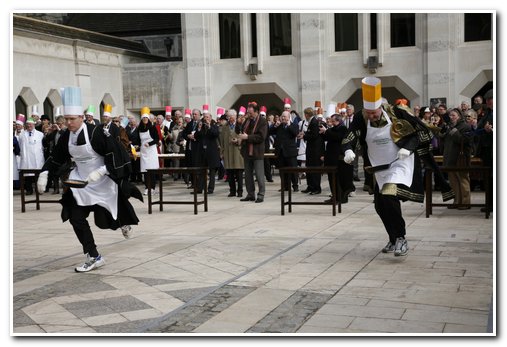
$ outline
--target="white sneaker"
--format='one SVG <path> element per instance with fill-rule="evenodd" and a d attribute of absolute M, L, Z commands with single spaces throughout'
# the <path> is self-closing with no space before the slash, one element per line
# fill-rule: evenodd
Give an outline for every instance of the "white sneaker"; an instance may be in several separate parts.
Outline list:
<path fill-rule="evenodd" d="M 148 189 L 145 189 L 143 195 L 148 195 Z"/>
<path fill-rule="evenodd" d="M 407 255 L 408 251 L 408 244 L 405 238 L 400 237 L 396 239 L 395 247 L 394 252 L 395 257 L 396 256 L 403 256 Z"/>
<path fill-rule="evenodd" d="M 125 239 L 127 239 L 131 238 L 134 232 L 133 231 L 130 225 L 125 225 L 121 227 L 121 229 L 122 233 Z"/>
<path fill-rule="evenodd" d="M 355 197 L 356 195 L 355 191 L 353 191 L 349 193 L 348 196 L 351 197 Z"/>
<path fill-rule="evenodd" d="M 76 267 L 75 270 L 77 272 L 87 272 L 104 265 L 106 263 L 105 262 L 104 258 L 99 255 L 96 257 L 90 257 L 88 253 L 87 256 L 87 261 L 81 266 Z"/>

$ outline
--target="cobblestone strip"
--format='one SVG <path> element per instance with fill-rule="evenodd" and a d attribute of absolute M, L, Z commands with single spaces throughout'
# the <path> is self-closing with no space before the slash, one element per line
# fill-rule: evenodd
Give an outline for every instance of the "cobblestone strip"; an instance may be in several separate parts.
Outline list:
<path fill-rule="evenodd" d="M 275 309 L 248 330 L 247 333 L 294 333 L 318 310 L 334 295 L 319 294 L 310 292 L 297 291 Z"/>
<path fill-rule="evenodd" d="M 147 333 L 189 333 L 217 314 L 226 309 L 236 302 L 256 289 L 255 287 L 240 287 L 227 285 L 218 289 L 206 296 L 198 300 L 194 303 L 185 307 L 174 315 L 161 322 L 157 326 L 144 331 Z"/>

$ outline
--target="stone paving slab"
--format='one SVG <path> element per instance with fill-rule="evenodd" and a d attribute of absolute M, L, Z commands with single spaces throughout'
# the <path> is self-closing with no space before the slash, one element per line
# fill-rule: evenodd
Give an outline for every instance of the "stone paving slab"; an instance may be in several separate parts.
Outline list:
<path fill-rule="evenodd" d="M 209 196 L 209 211 L 195 215 L 189 205 L 165 205 L 163 213 L 156 208 L 149 216 L 146 204 L 132 200 L 141 222 L 134 229 L 134 238 L 125 241 L 119 231 L 100 231 L 93 227 L 96 242 L 107 264 L 91 273 L 77 274 L 72 269 L 85 259 L 69 223 L 61 223 L 59 204 L 43 204 L 39 212 L 31 205 L 21 214 L 19 192 L 13 194 L 12 269 L 12 333 L 16 335 L 33 334 L 235 334 L 407 334 L 486 334 L 494 283 L 494 214 L 487 220 L 477 207 L 467 211 L 434 208 L 432 218 L 425 218 L 424 205 L 407 202 L 402 204 L 410 250 L 407 258 L 379 252 L 388 239 L 372 203 L 372 197 L 358 188 L 355 196 L 342 206 L 342 213 L 332 217 L 329 206 L 295 206 L 292 213 L 280 216 L 279 180 L 275 175 L 275 183 L 268 183 L 264 204 L 241 202 L 236 198 L 228 198 L 228 184 L 218 181 L 214 194 Z M 184 199 L 190 194 L 183 184 L 169 179 L 164 182 L 164 191 Z M 326 200 L 330 191 L 325 188 L 319 197 L 294 192 L 295 198 L 316 201 Z M 482 201 L 483 193 L 473 192 L 472 201 Z"/>

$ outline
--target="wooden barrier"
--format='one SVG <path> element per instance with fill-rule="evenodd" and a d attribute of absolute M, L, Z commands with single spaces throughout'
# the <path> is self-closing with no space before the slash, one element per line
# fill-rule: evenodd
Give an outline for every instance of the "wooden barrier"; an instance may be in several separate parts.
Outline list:
<path fill-rule="evenodd" d="M 455 206 L 458 207 L 462 206 L 469 207 L 486 207 L 485 218 L 489 220 L 490 212 L 493 207 L 488 205 L 489 197 L 489 184 L 493 183 L 489 181 L 491 168 L 482 166 L 471 166 L 467 167 L 440 167 L 441 172 L 474 172 L 481 173 L 485 183 L 485 204 L 459 204 Z M 449 203 L 433 203 L 432 198 L 432 178 L 433 170 L 430 168 L 425 168 L 425 188 L 426 210 L 426 219 L 432 214 L 432 208 L 435 206 L 449 206 L 453 204 Z"/>
<path fill-rule="evenodd" d="M 59 203 L 59 200 L 41 200 L 40 197 L 41 194 L 39 193 L 36 185 L 39 175 L 42 171 L 41 169 L 20 169 L 19 172 L 20 181 L 21 201 L 21 210 L 23 214 L 26 210 L 26 204 L 35 203 L 36 205 L 36 210 L 40 210 L 40 203 Z M 34 174 L 35 186 L 34 190 L 35 192 L 35 199 L 27 201 L 25 195 L 25 176 L 30 174 Z"/>
<path fill-rule="evenodd" d="M 338 203 L 338 212 L 341 213 L 341 193 L 340 186 L 337 184 L 336 179 L 337 167 L 319 166 L 321 167 L 282 167 L 278 169 L 280 174 L 281 182 L 281 215 L 285 215 L 285 206 L 288 205 L 288 212 L 292 213 L 292 205 L 332 205 L 332 215 L 336 217 L 336 206 Z M 292 192 L 290 188 L 288 191 L 288 201 L 285 201 L 285 181 L 289 179 L 288 174 L 298 174 L 302 172 L 307 173 L 312 173 L 325 174 L 323 173 L 331 174 L 331 189 L 332 193 L 331 202 L 299 201 L 296 202 L 292 201 Z M 337 189 L 339 197 L 336 197 L 334 193 Z"/>
<path fill-rule="evenodd" d="M 204 204 L 204 211 L 208 212 L 207 191 L 207 167 L 167 167 L 169 168 L 149 169 L 147 171 L 147 186 L 151 188 L 151 183 L 153 179 L 153 175 L 159 175 L 160 178 L 164 174 L 175 173 L 190 174 L 192 175 L 193 189 L 193 201 L 180 201 L 176 200 L 168 201 L 163 200 L 162 180 L 159 178 L 159 201 L 152 201 L 151 189 L 148 189 L 148 213 L 152 214 L 152 205 L 159 204 L 160 211 L 163 211 L 163 204 L 194 204 L 194 214 L 198 214 L 198 205 Z M 197 191 L 198 187 L 199 177 L 200 175 L 204 181 L 203 196 L 203 200 L 197 200 L 198 195 Z"/>

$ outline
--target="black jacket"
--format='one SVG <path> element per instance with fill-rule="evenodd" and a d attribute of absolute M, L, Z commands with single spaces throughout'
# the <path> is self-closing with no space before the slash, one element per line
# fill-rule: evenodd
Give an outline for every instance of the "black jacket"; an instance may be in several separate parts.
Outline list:
<path fill-rule="evenodd" d="M 297 135 L 299 131 L 297 123 L 291 123 L 286 127 L 281 124 L 277 127 L 273 126 L 270 130 L 270 134 L 276 136 L 274 144 L 275 152 L 276 157 L 296 157 L 298 153 L 297 145 L 295 140 Z"/>
<path fill-rule="evenodd" d="M 110 177 L 118 186 L 119 190 L 118 201 L 118 216 L 117 220 L 113 220 L 111 215 L 107 210 L 95 204 L 95 223 L 99 228 L 106 229 L 115 229 L 123 225 L 136 225 L 139 221 L 132 206 L 128 201 L 131 196 L 143 201 L 142 195 L 135 185 L 129 182 L 129 177 L 131 170 L 131 162 L 128 154 L 119 142 L 114 139 L 111 134 L 105 133 L 101 127 L 86 124 L 90 143 L 94 151 L 98 154 L 104 157 L 104 161 Z M 69 152 L 68 144 L 70 132 L 67 128 L 61 136 L 54 149 L 51 155 L 46 161 L 42 170 L 48 170 L 50 175 L 66 176 L 72 168 L 72 158 Z M 62 221 L 70 220 L 72 208 L 77 205 L 70 189 L 66 189 L 60 201 L 62 205 Z M 77 141 L 77 145 L 84 145 L 86 141 L 83 130 L 79 135 Z"/>

